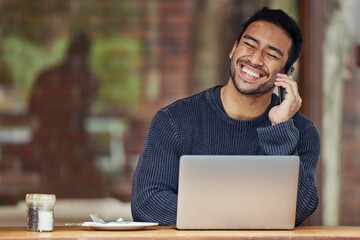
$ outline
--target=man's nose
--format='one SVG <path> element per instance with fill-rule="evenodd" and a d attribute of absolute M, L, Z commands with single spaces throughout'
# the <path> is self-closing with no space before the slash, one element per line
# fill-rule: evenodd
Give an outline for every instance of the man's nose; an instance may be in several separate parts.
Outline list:
<path fill-rule="evenodd" d="M 262 54 L 260 50 L 255 50 L 257 51 L 253 51 L 251 55 L 249 55 L 249 61 L 254 65 L 258 66 L 262 66 L 263 64 L 263 59 Z"/>

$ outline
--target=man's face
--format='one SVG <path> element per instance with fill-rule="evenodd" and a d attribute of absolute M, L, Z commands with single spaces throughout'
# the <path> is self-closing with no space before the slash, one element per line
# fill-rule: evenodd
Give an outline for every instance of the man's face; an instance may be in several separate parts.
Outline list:
<path fill-rule="evenodd" d="M 273 90 L 276 77 L 276 74 L 282 71 L 288 58 L 288 53 L 292 45 L 292 39 L 283 29 L 274 24 L 263 21 L 255 21 L 248 26 L 241 38 L 239 42 L 235 44 L 230 54 L 231 61 L 230 66 L 230 74 L 235 87 L 240 93 L 248 95 L 262 95 Z"/>

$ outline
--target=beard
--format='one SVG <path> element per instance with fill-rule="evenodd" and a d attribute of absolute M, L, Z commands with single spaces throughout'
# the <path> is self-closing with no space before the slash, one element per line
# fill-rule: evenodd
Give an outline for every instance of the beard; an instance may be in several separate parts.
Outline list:
<path fill-rule="evenodd" d="M 271 77 L 271 79 L 265 82 L 254 88 L 248 87 L 256 84 L 254 83 L 242 78 L 239 73 L 238 76 L 239 80 L 237 82 L 236 77 L 236 66 L 240 65 L 241 62 L 245 63 L 254 68 L 261 70 L 264 74 L 265 76 L 269 77 L 269 75 L 265 70 L 260 67 L 255 66 L 253 65 L 249 62 L 248 61 L 239 59 L 235 62 L 235 58 L 232 58 L 231 61 L 229 68 L 230 77 L 231 77 L 233 84 L 238 92 L 245 95 L 252 96 L 261 96 L 273 90 L 275 86 L 274 83 L 276 79 L 275 75 Z"/>

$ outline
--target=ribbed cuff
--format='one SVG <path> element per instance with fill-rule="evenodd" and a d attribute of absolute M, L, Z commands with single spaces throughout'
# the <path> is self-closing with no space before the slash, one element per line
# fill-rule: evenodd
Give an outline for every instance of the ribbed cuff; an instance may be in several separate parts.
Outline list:
<path fill-rule="evenodd" d="M 299 131 L 295 126 L 292 119 L 291 119 L 272 126 L 257 129 L 260 145 L 266 154 L 271 155 L 291 155 L 296 154 L 296 149 L 297 143 L 299 139 Z"/>

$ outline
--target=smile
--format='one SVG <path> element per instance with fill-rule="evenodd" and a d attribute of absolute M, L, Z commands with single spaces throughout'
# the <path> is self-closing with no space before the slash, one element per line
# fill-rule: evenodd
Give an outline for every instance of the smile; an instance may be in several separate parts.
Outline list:
<path fill-rule="evenodd" d="M 253 72 L 244 66 L 242 66 L 241 69 L 244 73 L 250 77 L 255 78 L 259 78 L 263 75 L 261 75 L 257 73 Z"/>

